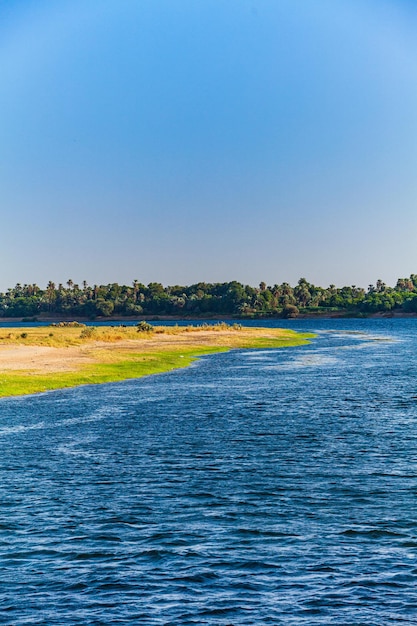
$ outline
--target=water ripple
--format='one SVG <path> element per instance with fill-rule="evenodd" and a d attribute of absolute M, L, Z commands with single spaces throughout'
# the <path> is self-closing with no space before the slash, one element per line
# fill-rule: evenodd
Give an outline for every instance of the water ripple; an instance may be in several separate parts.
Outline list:
<path fill-rule="evenodd" d="M 409 320 L 341 320 L 318 324 L 321 336 L 309 346 L 286 350 L 236 351 L 203 359 L 195 367 L 170 374 L 125 383 L 69 390 L 1 402 L 0 440 L 2 447 L 0 515 L 0 548 L 2 559 L 1 624 L 113 624 L 238 626 L 248 624 L 387 626 L 393 624 L 417 624 L 417 439 L 416 364 L 417 332 Z"/>

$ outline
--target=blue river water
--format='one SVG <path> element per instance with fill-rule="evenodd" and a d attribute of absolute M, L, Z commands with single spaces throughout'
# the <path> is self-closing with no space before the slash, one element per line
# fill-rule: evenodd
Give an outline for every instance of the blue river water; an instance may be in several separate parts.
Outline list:
<path fill-rule="evenodd" d="M 0 623 L 15 625 L 110 625 L 114 624 L 239 626 L 249 624 L 376 626 L 417 623 L 417 320 L 386 319 L 382 320 L 301 320 L 268 324 L 318 332 L 316 338 L 307 346 L 283 349 L 237 351 L 205 357 L 187 369 L 122 383 L 80 388 L 0 401 L 0 551 Z"/>

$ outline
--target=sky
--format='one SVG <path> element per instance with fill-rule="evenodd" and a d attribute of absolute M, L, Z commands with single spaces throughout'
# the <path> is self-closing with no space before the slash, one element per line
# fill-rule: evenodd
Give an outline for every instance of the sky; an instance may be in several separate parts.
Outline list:
<path fill-rule="evenodd" d="M 92 284 L 158 282 L 168 285 L 237 280 L 246 284 L 297 282 L 300 276 L 317 285 L 356 285 L 366 287 L 380 278 L 390 285 L 417 271 L 417 7 L 416 0 L 0 0 L 0 291 L 19 283 L 75 282 Z"/>

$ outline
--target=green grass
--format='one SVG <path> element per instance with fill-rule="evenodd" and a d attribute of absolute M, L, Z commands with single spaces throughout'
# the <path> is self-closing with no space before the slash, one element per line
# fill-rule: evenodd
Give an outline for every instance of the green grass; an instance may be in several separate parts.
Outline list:
<path fill-rule="evenodd" d="M 97 362 L 84 365 L 75 371 L 70 371 L 41 373 L 34 370 L 4 370 L 0 372 L 0 397 L 6 397 L 24 395 L 90 384 L 98 384 L 116 382 L 161 373 L 188 366 L 200 356 L 227 351 L 236 348 L 252 349 L 257 348 L 274 348 L 289 347 L 306 344 L 313 335 L 296 333 L 292 331 L 285 331 L 281 337 L 262 337 L 256 336 L 255 328 L 246 336 L 231 338 L 228 345 L 204 345 L 200 344 L 179 346 L 174 349 L 162 346 L 160 349 L 146 350 L 146 343 L 140 346 L 140 351 L 133 351 L 119 350 L 116 346 L 97 352 Z"/>
<path fill-rule="evenodd" d="M 0 397 L 5 397 L 30 394 L 59 389 L 89 384 L 98 384 L 121 381 L 129 379 L 158 374 L 188 366 L 200 356 L 207 354 L 229 350 L 221 347 L 198 350 L 190 350 L 155 352 L 147 354 L 129 354 L 128 358 L 110 363 L 98 363 L 84 367 L 76 372 L 68 372 L 41 374 L 28 370 L 21 370 L 9 371 L 0 373 Z"/>

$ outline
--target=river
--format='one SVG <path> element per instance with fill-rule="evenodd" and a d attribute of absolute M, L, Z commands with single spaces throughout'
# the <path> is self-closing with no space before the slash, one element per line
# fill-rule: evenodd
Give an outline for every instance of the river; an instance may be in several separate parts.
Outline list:
<path fill-rule="evenodd" d="M 417 623 L 417 319 L 301 320 L 268 323 L 318 333 L 310 345 L 278 350 L 241 350 L 205 357 L 189 368 L 125 383 L 86 387 L 0 401 L 0 530 L 1 552 L 0 623 L 17 625 L 108 625 L 112 624 L 241 626 L 248 624 L 370 626 Z"/>

